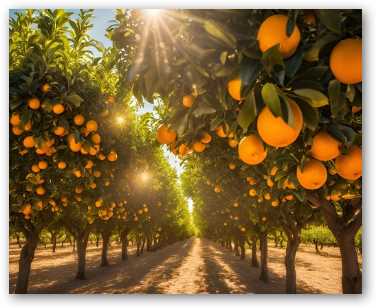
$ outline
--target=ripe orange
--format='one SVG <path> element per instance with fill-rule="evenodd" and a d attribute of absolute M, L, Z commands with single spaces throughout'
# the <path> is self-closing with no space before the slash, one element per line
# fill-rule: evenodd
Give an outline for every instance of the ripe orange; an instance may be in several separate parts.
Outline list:
<path fill-rule="evenodd" d="M 204 151 L 206 146 L 204 146 L 206 145 L 200 142 L 195 142 L 192 147 L 195 152 L 200 153 Z"/>
<path fill-rule="evenodd" d="M 95 144 L 100 144 L 101 142 L 101 138 L 100 134 L 96 133 L 92 135 L 91 138 L 92 142 Z"/>
<path fill-rule="evenodd" d="M 170 144 L 176 140 L 176 132 L 168 127 L 167 125 L 163 124 L 161 124 L 158 128 L 156 137 L 158 142 L 161 144 Z"/>
<path fill-rule="evenodd" d="M 80 114 L 76 115 L 75 115 L 73 120 L 75 125 L 80 126 L 84 124 L 85 120 L 84 116 Z"/>
<path fill-rule="evenodd" d="M 66 168 L 67 164 L 63 161 L 59 161 L 57 165 L 59 169 L 63 170 L 64 169 Z"/>
<path fill-rule="evenodd" d="M 254 189 L 250 189 L 249 192 L 248 192 L 251 197 L 253 197 L 257 195 L 257 191 Z"/>
<path fill-rule="evenodd" d="M 11 125 L 16 126 L 20 125 L 21 123 L 21 119 L 19 114 L 14 112 L 15 113 L 12 113 L 10 120 Z"/>
<path fill-rule="evenodd" d="M 24 205 L 22 209 L 22 213 L 26 216 L 30 216 L 32 213 L 32 205 L 29 203 L 28 203 Z"/>
<path fill-rule="evenodd" d="M 33 148 L 35 145 L 35 141 L 33 136 L 28 136 L 26 137 L 25 137 L 23 141 L 23 145 L 27 148 Z"/>
<path fill-rule="evenodd" d="M 60 103 L 56 103 L 55 105 L 54 103 L 52 110 L 55 114 L 59 115 L 62 114 L 65 110 L 65 109 L 64 105 Z"/>
<path fill-rule="evenodd" d="M 101 177 L 101 172 L 99 170 L 95 170 L 97 171 L 94 171 L 93 175 L 95 175 L 93 176 L 97 178 Z"/>
<path fill-rule="evenodd" d="M 38 162 L 38 167 L 42 170 L 46 169 L 48 167 L 48 163 L 45 161 L 43 160 Z"/>
<path fill-rule="evenodd" d="M 212 137 L 209 133 L 205 132 L 202 135 L 200 142 L 206 144 L 210 143 L 212 141 Z"/>
<path fill-rule="evenodd" d="M 101 161 L 105 160 L 106 157 L 105 156 L 103 153 L 99 153 L 98 156 L 98 157 Z"/>
<path fill-rule="evenodd" d="M 46 83 L 41 86 L 41 90 L 43 93 L 47 93 L 49 92 L 51 87 L 50 86 L 48 83 Z"/>
<path fill-rule="evenodd" d="M 95 182 L 91 182 L 89 185 L 89 186 L 91 189 L 95 189 L 97 186 Z"/>
<path fill-rule="evenodd" d="M 335 161 L 335 165 L 337 172 L 342 178 L 353 181 L 356 180 L 362 176 L 362 152 L 361 148 L 357 146 L 353 146 L 350 150 L 348 154 L 343 154 L 337 157 Z"/>
<path fill-rule="evenodd" d="M 251 165 L 256 165 L 260 163 L 266 158 L 267 154 L 267 153 L 261 140 L 255 134 L 251 134 L 251 135 L 245 137 L 240 141 L 238 149 L 239 158 L 244 162 Z"/>
<path fill-rule="evenodd" d="M 77 169 L 74 169 L 73 172 L 74 176 L 77 176 L 75 177 L 79 178 L 83 175 L 82 174 L 81 170 Z"/>
<path fill-rule="evenodd" d="M 40 169 L 37 164 L 33 164 L 31 168 L 32 172 L 36 173 L 40 172 Z"/>
<path fill-rule="evenodd" d="M 334 159 L 340 155 L 340 150 L 341 142 L 340 142 L 329 134 L 323 131 L 315 135 L 312 142 L 311 153 L 314 158 L 322 161 L 326 161 Z"/>
<path fill-rule="evenodd" d="M 284 58 L 287 58 L 294 54 L 300 42 L 301 37 L 299 29 L 296 24 L 291 35 L 288 38 L 286 31 L 287 28 L 288 16 L 276 14 L 278 15 L 273 15 L 264 20 L 260 26 L 257 34 L 257 38 L 259 45 L 260 50 L 263 52 L 276 45 L 279 44 L 279 50 L 281 54 Z"/>
<path fill-rule="evenodd" d="M 86 129 L 87 133 L 93 132 L 97 131 L 98 127 L 98 125 L 96 121 L 94 120 L 89 120 L 86 124 Z"/>
<path fill-rule="evenodd" d="M 351 38 L 340 41 L 333 49 L 331 53 L 329 62 L 331 71 L 337 80 L 345 84 L 354 84 L 358 83 L 362 81 L 362 40 L 360 39 Z"/>
<path fill-rule="evenodd" d="M 235 78 L 237 79 L 230 80 L 227 85 L 228 92 L 233 99 L 238 101 L 242 100 L 241 93 L 241 79 L 239 78 Z"/>
<path fill-rule="evenodd" d="M 313 159 L 305 163 L 302 171 L 299 165 L 297 168 L 296 175 L 299 182 L 302 187 L 309 190 L 315 190 L 320 188 L 326 183 L 327 177 L 327 171 L 325 165 L 320 161 Z"/>
<path fill-rule="evenodd" d="M 292 127 L 287 124 L 281 117 L 275 117 L 269 108 L 270 107 L 265 106 L 259 115 L 257 121 L 257 129 L 260 136 L 264 142 L 274 147 L 285 147 L 293 143 L 298 137 L 303 126 L 303 116 L 301 111 L 298 105 L 293 101 L 289 99 L 289 104 L 292 110 L 294 117 L 294 122 Z"/>
<path fill-rule="evenodd" d="M 45 195 L 46 191 L 44 187 L 42 186 L 38 186 L 35 191 L 37 195 L 41 195 L 39 196 Z"/>
<path fill-rule="evenodd" d="M 110 162 L 114 162 L 115 161 L 118 159 L 118 155 L 117 155 L 116 151 L 112 150 L 107 156 L 107 158 Z"/>
<path fill-rule="evenodd" d="M 17 136 L 21 135 L 24 131 L 23 129 L 18 126 L 12 126 L 12 133 Z"/>
<path fill-rule="evenodd" d="M 230 170 L 235 170 L 236 168 L 236 164 L 231 162 L 231 164 L 230 162 L 228 166 Z"/>
<path fill-rule="evenodd" d="M 353 114 L 355 114 L 361 111 L 362 109 L 362 107 L 360 106 L 352 106 L 351 110 Z"/>
<path fill-rule="evenodd" d="M 311 13 L 306 13 L 308 14 L 304 14 L 303 19 L 304 23 L 308 25 L 316 25 L 316 18 L 315 14 Z"/>
<path fill-rule="evenodd" d="M 30 131 L 32 128 L 32 122 L 30 120 L 23 126 L 25 127 L 23 127 L 25 131 Z"/>
<path fill-rule="evenodd" d="M 67 142 L 69 147 L 72 152 L 79 152 L 81 149 L 81 144 L 78 142 L 77 142 L 74 134 L 69 134 L 67 138 Z"/>
<path fill-rule="evenodd" d="M 94 165 L 94 164 L 92 160 L 88 160 L 85 166 L 85 169 L 91 169 Z"/>
<path fill-rule="evenodd" d="M 228 141 L 228 145 L 232 148 L 234 148 L 238 145 L 238 141 L 234 139 L 229 139 Z"/>
<path fill-rule="evenodd" d="M 227 137 L 229 128 L 227 123 L 226 123 L 223 125 L 218 126 L 215 130 L 217 135 L 222 138 L 223 138 Z"/>
<path fill-rule="evenodd" d="M 27 101 L 29 102 L 27 102 L 30 109 L 36 110 L 40 108 L 40 100 L 37 98 L 32 98 Z"/>
<path fill-rule="evenodd" d="M 54 134 L 61 137 L 64 136 L 65 132 L 65 128 L 61 126 L 57 126 L 54 130 Z"/>
<path fill-rule="evenodd" d="M 189 108 L 193 105 L 193 96 L 191 95 L 185 95 L 184 97 L 183 95 L 182 103 L 184 107 Z"/>

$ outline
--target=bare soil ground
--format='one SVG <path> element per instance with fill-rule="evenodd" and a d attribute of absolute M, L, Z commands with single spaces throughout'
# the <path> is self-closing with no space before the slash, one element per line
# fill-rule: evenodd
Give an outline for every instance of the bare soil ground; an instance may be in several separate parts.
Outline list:
<path fill-rule="evenodd" d="M 210 293 L 284 293 L 284 250 L 269 246 L 269 257 L 270 283 L 264 283 L 258 280 L 259 269 L 250 266 L 249 251 L 245 260 L 241 260 L 231 252 L 206 239 L 191 238 L 191 239 L 176 243 L 154 252 L 147 252 L 136 258 L 131 248 L 131 255 L 126 262 L 120 260 L 120 247 L 113 244 L 109 251 L 110 267 L 99 267 L 101 249 L 94 246 L 89 246 L 87 254 L 87 280 L 78 280 L 74 279 L 76 267 L 76 256 L 72 251 L 72 247 L 58 248 L 56 252 L 52 253 L 50 248 L 38 248 L 32 267 L 29 288 L 29 293 L 128 293 L 187 294 Z M 296 267 L 299 293 L 341 293 L 341 263 L 338 248 L 325 248 L 321 255 L 316 254 L 313 247 L 307 246 L 302 246 L 297 253 Z M 9 263 L 10 281 L 9 290 L 11 294 L 14 290 L 18 267 L 19 248 L 12 244 L 10 248 Z"/>

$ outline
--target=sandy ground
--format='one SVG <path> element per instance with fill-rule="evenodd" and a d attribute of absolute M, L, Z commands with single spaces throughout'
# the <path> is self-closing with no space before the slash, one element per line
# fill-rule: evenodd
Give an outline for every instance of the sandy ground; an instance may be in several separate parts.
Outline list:
<path fill-rule="evenodd" d="M 173 244 L 155 252 L 147 252 L 136 258 L 131 248 L 131 254 L 128 261 L 124 262 L 120 261 L 120 247 L 113 245 L 109 250 L 110 267 L 99 267 L 100 261 L 100 248 L 89 246 L 87 256 L 87 280 L 82 281 L 74 279 L 76 265 L 72 247 L 60 248 L 53 254 L 50 249 L 39 248 L 33 261 L 29 287 L 29 293 L 146 293 L 169 294 L 226 293 L 284 293 L 284 250 L 269 246 L 269 257 L 270 283 L 264 283 L 258 280 L 259 269 L 251 267 L 248 250 L 246 260 L 241 260 L 231 252 L 206 239 L 191 238 L 191 239 Z M 325 248 L 323 254 L 319 255 L 315 253 L 313 247 L 302 246 L 297 253 L 297 267 L 298 293 L 341 293 L 341 285 L 340 278 L 341 266 L 338 248 Z M 9 291 L 13 293 L 18 265 L 18 257 L 19 249 L 12 245 L 9 259 L 10 281 Z"/>

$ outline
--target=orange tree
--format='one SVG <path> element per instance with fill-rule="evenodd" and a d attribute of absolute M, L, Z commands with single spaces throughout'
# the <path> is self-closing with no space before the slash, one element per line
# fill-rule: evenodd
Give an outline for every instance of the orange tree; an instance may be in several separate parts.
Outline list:
<path fill-rule="evenodd" d="M 99 118 L 100 114 L 107 109 L 106 96 L 101 90 L 93 72 L 95 65 L 92 48 L 100 46 L 86 34 L 91 27 L 90 20 L 93 11 L 80 11 L 78 18 L 72 18 L 70 13 L 60 10 L 49 10 L 33 11 L 29 10 L 18 14 L 10 22 L 10 123 L 11 127 L 10 142 L 10 222 L 23 232 L 27 240 L 21 252 L 16 293 L 26 293 L 30 268 L 40 231 L 57 220 L 62 219 L 67 228 L 76 237 L 79 268 L 77 276 L 83 278 L 84 257 L 90 220 L 90 204 L 98 193 L 95 182 L 100 174 L 99 167 L 111 162 L 101 160 L 102 151 Z"/>
<path fill-rule="evenodd" d="M 361 224 L 361 84 L 362 80 L 361 61 L 362 42 L 361 14 L 359 10 L 232 10 L 228 11 L 192 10 L 163 11 L 157 17 L 134 11 L 117 11 L 118 24 L 112 28 L 112 38 L 123 56 L 124 83 L 141 102 L 144 98 L 151 102 L 164 101 L 163 124 L 157 132 L 158 142 L 170 145 L 171 150 L 182 157 L 193 151 L 201 153 L 207 150 L 213 137 L 207 135 L 214 130 L 219 138 L 228 138 L 229 146 L 234 148 L 233 157 L 255 169 L 257 165 L 267 169 L 274 165 L 280 172 L 276 179 L 269 179 L 277 185 L 292 192 L 276 192 L 279 203 L 291 197 L 320 210 L 339 245 L 342 259 L 342 285 L 344 293 L 359 293 L 361 289 L 361 275 L 354 244 L 354 237 Z"/>

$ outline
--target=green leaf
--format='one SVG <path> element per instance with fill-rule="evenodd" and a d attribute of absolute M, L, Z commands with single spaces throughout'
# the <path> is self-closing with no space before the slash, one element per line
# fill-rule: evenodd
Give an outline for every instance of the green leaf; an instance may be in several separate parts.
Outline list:
<path fill-rule="evenodd" d="M 270 48 L 262 54 L 262 58 L 261 61 L 267 73 L 273 78 L 281 84 L 285 83 L 284 82 L 285 76 L 285 66 L 282 55 L 281 54 L 279 50 L 279 46 L 278 44 Z"/>
<path fill-rule="evenodd" d="M 319 55 L 321 50 L 328 44 L 338 40 L 338 36 L 333 33 L 327 33 L 326 35 L 321 38 L 318 39 L 313 45 L 305 54 L 304 59 L 309 62 L 319 61 Z"/>
<path fill-rule="evenodd" d="M 274 84 L 270 83 L 266 83 L 263 87 L 261 91 L 261 93 L 264 103 L 271 109 L 272 113 L 276 116 L 282 116 L 282 114 L 281 105 L 276 86 Z"/>
<path fill-rule="evenodd" d="M 211 106 L 206 100 L 207 99 L 203 99 L 199 101 L 197 99 L 195 106 L 196 104 L 196 108 L 192 111 L 193 116 L 197 118 L 204 115 L 212 114 L 216 112 L 216 109 Z"/>
<path fill-rule="evenodd" d="M 337 119 L 344 119 L 345 114 L 348 112 L 349 108 L 348 104 L 347 104 L 345 96 L 341 89 L 341 84 L 339 81 L 335 80 L 331 80 L 329 83 L 328 90 L 330 105 L 332 117 L 336 118 Z"/>
<path fill-rule="evenodd" d="M 341 30 L 342 18 L 341 14 L 339 10 L 328 9 L 324 9 L 319 11 L 319 16 L 320 20 L 329 30 L 338 34 L 341 34 Z"/>
<path fill-rule="evenodd" d="M 294 98 L 295 100 L 298 104 L 302 112 L 303 116 L 304 122 L 307 128 L 314 131 L 318 127 L 319 121 L 319 114 L 318 109 L 314 108 L 304 100 L 296 99 Z"/>
<path fill-rule="evenodd" d="M 228 46 L 234 49 L 236 46 L 236 40 L 235 36 L 228 31 L 222 26 L 212 20 L 206 20 L 204 23 L 204 28 L 210 35 L 219 40 Z"/>
<path fill-rule="evenodd" d="M 227 60 L 228 53 L 227 51 L 223 51 L 222 53 L 221 51 L 220 57 L 220 61 L 222 65 L 226 65 L 225 64 Z"/>
<path fill-rule="evenodd" d="M 296 94 L 304 98 L 308 98 L 307 102 L 310 103 L 311 107 L 318 108 L 329 104 L 328 97 L 322 93 L 316 90 L 312 89 L 299 89 L 292 91 Z"/>
<path fill-rule="evenodd" d="M 73 93 L 69 95 L 65 98 L 68 102 L 72 103 L 75 107 L 80 107 L 80 106 L 83 101 L 83 99 L 77 94 L 75 93 Z"/>
<path fill-rule="evenodd" d="M 252 91 L 246 98 L 240 111 L 237 117 L 237 121 L 240 126 L 242 127 L 244 132 L 246 132 L 249 126 L 255 119 L 257 115 L 257 112 L 255 99 L 253 91 Z"/>

